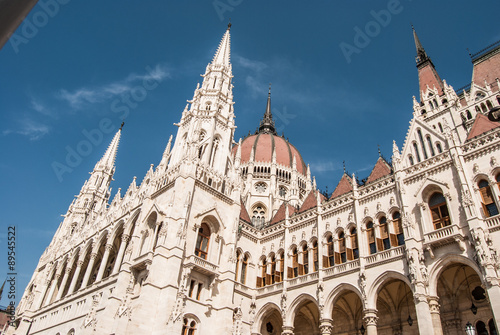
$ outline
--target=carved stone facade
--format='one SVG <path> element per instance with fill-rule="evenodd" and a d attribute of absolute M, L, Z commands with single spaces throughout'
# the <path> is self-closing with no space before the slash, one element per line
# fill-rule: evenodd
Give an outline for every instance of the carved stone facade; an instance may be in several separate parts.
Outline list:
<path fill-rule="evenodd" d="M 39 263 L 17 309 L 18 328 L 8 329 L 13 334 L 33 334 L 263 334 L 462 334 L 467 321 L 492 333 L 500 323 L 500 232 L 499 200 L 500 194 L 500 127 L 486 118 L 489 109 L 500 106 L 500 70 L 491 64 L 500 64 L 500 47 L 492 47 L 473 57 L 474 77 L 469 90 L 458 92 L 440 78 L 415 33 L 421 95 L 413 100 L 414 113 L 401 151 L 394 141 L 391 165 L 380 156 L 368 178 L 359 183 L 356 176 L 345 173 L 331 195 L 316 191 L 314 179 L 296 147 L 275 132 L 269 91 L 267 107 L 257 132 L 236 143 L 230 55 L 230 32 L 228 28 L 211 63 L 181 116 L 176 137 L 170 139 L 158 167 L 150 167 L 139 186 L 134 179 L 124 194 L 109 195 L 121 127 L 70 207 Z M 488 78 L 477 78 L 487 72 Z"/>

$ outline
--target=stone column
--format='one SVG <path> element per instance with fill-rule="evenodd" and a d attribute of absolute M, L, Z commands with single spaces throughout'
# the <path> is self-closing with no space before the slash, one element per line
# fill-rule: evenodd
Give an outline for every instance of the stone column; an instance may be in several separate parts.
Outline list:
<path fill-rule="evenodd" d="M 437 297 L 428 297 L 428 302 L 432 320 L 432 325 L 434 329 L 434 334 L 437 335 L 443 335 L 443 331 L 441 322 L 440 311 L 439 298 Z"/>
<path fill-rule="evenodd" d="M 93 252 L 90 254 L 90 258 L 82 283 L 81 288 L 85 288 L 88 284 L 91 273 L 92 272 L 95 260 L 97 257 L 97 253 Z"/>
<path fill-rule="evenodd" d="M 333 321 L 330 319 L 322 319 L 321 318 L 319 327 L 320 331 L 320 334 L 323 335 L 329 335 L 332 333 L 333 325 Z"/>
<path fill-rule="evenodd" d="M 427 296 L 423 294 L 415 293 L 414 295 L 416 315 L 418 322 L 419 334 L 424 335 L 434 334 L 433 318 L 432 318 L 430 309 L 429 304 L 427 300 Z"/>
<path fill-rule="evenodd" d="M 57 284 L 61 275 L 61 273 L 59 270 L 55 275 L 51 285 L 49 293 L 45 304 L 50 304 L 53 295 L 57 286 Z"/>
<path fill-rule="evenodd" d="M 377 323 L 378 319 L 377 314 L 377 310 L 373 309 L 368 309 L 364 311 L 364 315 L 363 319 L 366 326 L 366 334 L 369 335 L 377 335 Z"/>
<path fill-rule="evenodd" d="M 120 246 L 114 267 L 112 272 L 113 274 L 118 272 L 120 269 L 121 264 L 123 261 L 124 254 L 126 246 L 130 238 L 129 235 L 125 235 L 125 234 L 121 236 L 121 241 Z"/>
<path fill-rule="evenodd" d="M 64 275 L 56 297 L 56 300 L 58 300 L 62 298 L 62 295 L 64 291 L 65 286 L 69 277 L 72 267 L 68 266 L 67 266 L 65 270 L 65 274 Z"/>
<path fill-rule="evenodd" d="M 107 263 L 112 246 L 111 244 L 106 244 L 105 249 L 105 251 L 102 259 L 101 262 L 98 273 L 96 278 L 96 282 L 101 280 L 103 276 Z"/>
<path fill-rule="evenodd" d="M 72 294 L 76 286 L 77 281 L 81 271 L 81 269 L 83 265 L 83 260 L 78 260 L 77 262 L 77 266 L 74 274 L 67 294 L 69 295 Z"/>
<path fill-rule="evenodd" d="M 294 335 L 294 331 L 293 333 L 294 327 L 292 326 L 285 326 L 285 324 L 282 328 L 282 335 Z"/>

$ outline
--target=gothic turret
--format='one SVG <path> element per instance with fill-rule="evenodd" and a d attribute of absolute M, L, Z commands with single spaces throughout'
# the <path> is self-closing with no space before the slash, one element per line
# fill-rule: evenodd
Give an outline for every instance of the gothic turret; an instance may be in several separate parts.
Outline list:
<path fill-rule="evenodd" d="M 197 86 L 192 99 L 182 114 L 181 121 L 177 124 L 179 128 L 172 151 L 169 167 L 189 161 L 195 161 L 197 166 L 199 171 L 206 169 L 218 175 L 229 175 L 228 164 L 235 126 L 234 119 L 232 85 L 232 67 L 230 61 L 230 23 L 224 34 L 211 63 L 207 65 L 202 84 Z"/>
<path fill-rule="evenodd" d="M 109 188 L 115 169 L 115 162 L 123 125 L 123 122 L 103 156 L 96 164 L 88 179 L 82 187 L 79 194 L 72 205 L 69 210 L 76 214 L 85 214 L 86 217 L 91 211 L 97 212 L 104 206 L 108 199 L 110 194 L 110 190 Z"/>
<path fill-rule="evenodd" d="M 413 33 L 416 49 L 416 61 L 418 72 L 419 79 L 419 83 L 420 101 L 422 102 L 424 99 L 424 94 L 426 94 L 429 89 L 437 91 L 433 94 L 442 95 L 443 93 L 443 85 L 442 81 L 437 72 L 430 58 L 427 54 L 421 43 L 413 26 L 412 27 Z"/>

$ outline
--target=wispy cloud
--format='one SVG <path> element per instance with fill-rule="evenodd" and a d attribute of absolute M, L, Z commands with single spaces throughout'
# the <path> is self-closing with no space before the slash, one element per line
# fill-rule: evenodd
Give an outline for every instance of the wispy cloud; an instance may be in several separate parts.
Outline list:
<path fill-rule="evenodd" d="M 50 130 L 50 127 L 46 125 L 29 118 L 25 118 L 19 121 L 18 120 L 19 126 L 17 129 L 7 129 L 2 132 L 3 135 L 6 136 L 10 134 L 16 134 L 28 137 L 30 140 L 35 141 L 40 139 L 44 136 L 48 134 Z"/>
<path fill-rule="evenodd" d="M 59 90 L 56 95 L 56 97 L 66 102 L 75 109 L 79 110 L 89 104 L 101 103 L 109 100 L 115 96 L 123 94 L 130 91 L 135 86 L 150 80 L 160 81 L 166 78 L 170 77 L 170 73 L 164 65 L 158 64 L 153 68 L 149 68 L 143 73 L 132 73 L 128 75 L 123 79 L 108 83 L 100 86 L 86 87 L 82 87 L 72 91 L 64 89 Z"/>
<path fill-rule="evenodd" d="M 336 171 L 342 169 L 343 167 L 342 163 L 337 161 L 321 160 L 319 161 L 310 163 L 311 171 L 313 174 L 316 173 L 320 174 L 330 172 Z"/>

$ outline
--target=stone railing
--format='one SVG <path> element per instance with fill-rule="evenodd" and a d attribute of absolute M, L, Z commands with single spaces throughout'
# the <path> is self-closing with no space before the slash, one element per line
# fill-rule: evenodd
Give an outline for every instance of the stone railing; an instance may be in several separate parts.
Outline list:
<path fill-rule="evenodd" d="M 400 246 L 393 248 L 379 252 L 378 252 L 367 257 L 366 258 L 366 264 L 372 264 L 385 261 L 387 260 L 400 258 L 403 254 L 404 252 L 404 246 Z"/>
<path fill-rule="evenodd" d="M 455 224 L 442 228 L 436 230 L 425 234 L 425 243 L 431 243 L 442 240 L 450 238 L 458 234 L 459 234 L 458 226 Z"/>
<path fill-rule="evenodd" d="M 196 267 L 204 272 L 207 272 L 211 274 L 215 274 L 218 270 L 218 266 L 208 261 L 196 256 L 192 255 L 185 260 L 184 266 L 194 265 Z"/>
<path fill-rule="evenodd" d="M 335 265 L 331 267 L 324 269 L 325 276 L 329 276 L 342 273 L 347 272 L 351 270 L 359 268 L 360 264 L 360 262 L 358 258 L 357 260 L 351 261 L 341 264 Z"/>
<path fill-rule="evenodd" d="M 495 230 L 500 228 L 500 215 L 495 215 L 497 216 L 490 217 L 485 219 L 486 224 L 489 229 L 495 229 Z"/>
<path fill-rule="evenodd" d="M 280 282 L 278 283 L 277 283 L 265 286 L 257 289 L 257 294 L 259 295 L 272 292 L 281 291 L 283 288 L 283 284 L 284 283 Z"/>
<path fill-rule="evenodd" d="M 288 280 L 289 285 L 290 287 L 304 283 L 312 281 L 319 278 L 318 272 L 314 272 L 306 275 L 302 275 L 295 278 L 289 279 Z"/>

